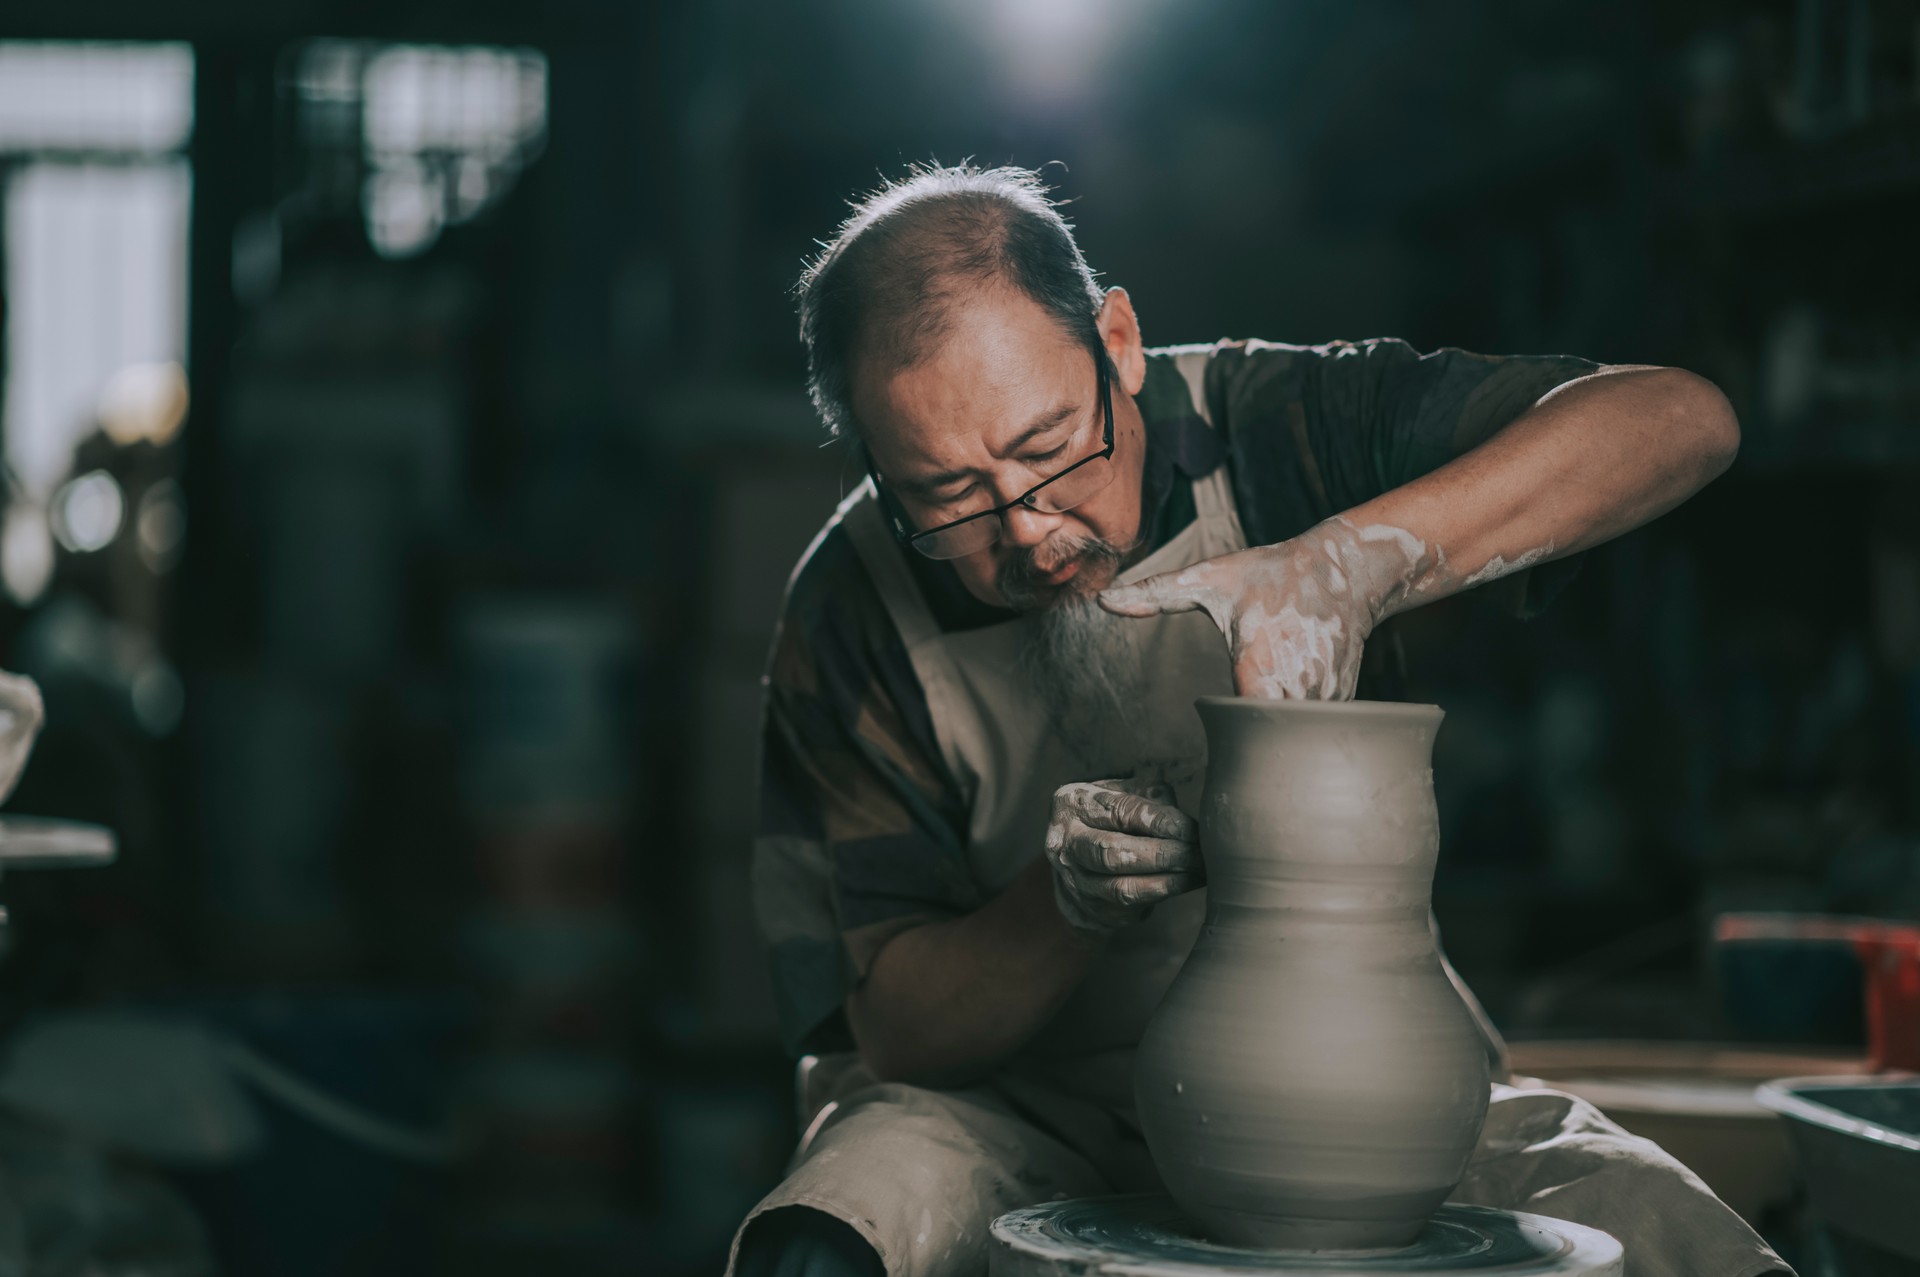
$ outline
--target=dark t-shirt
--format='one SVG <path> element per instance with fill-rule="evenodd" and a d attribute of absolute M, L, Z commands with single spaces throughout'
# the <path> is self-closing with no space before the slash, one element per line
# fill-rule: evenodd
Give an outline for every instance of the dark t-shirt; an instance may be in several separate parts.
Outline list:
<path fill-rule="evenodd" d="M 771 948 L 776 1001 L 787 1046 L 796 1052 L 848 1046 L 841 1005 L 885 942 L 911 926 L 976 910 L 988 897 L 967 868 L 965 802 L 942 760 L 927 703 L 896 629 L 843 528 L 831 523 L 810 549 L 791 582 L 769 663 L 754 874 L 755 910 Z M 1598 367 L 1573 357 L 1487 357 L 1449 348 L 1421 355 L 1399 340 L 1309 346 L 1224 341 L 1213 349 L 1203 385 L 1213 428 L 1200 419 L 1170 353 L 1150 352 L 1138 404 L 1147 430 L 1142 505 L 1149 546 L 1158 548 L 1195 518 L 1190 482 L 1226 464 L 1249 544 L 1274 544 L 1431 471 L 1486 439 L 1553 389 Z M 937 621 L 949 631 L 993 623 L 1012 615 L 974 600 L 948 565 L 910 554 L 913 571 Z M 1578 565 L 1564 559 L 1484 587 L 1505 609 L 1523 617 L 1539 610 Z M 1395 696 L 1392 671 L 1378 659 L 1392 650 L 1388 625 L 1370 641 L 1362 694 L 1375 699 Z"/>

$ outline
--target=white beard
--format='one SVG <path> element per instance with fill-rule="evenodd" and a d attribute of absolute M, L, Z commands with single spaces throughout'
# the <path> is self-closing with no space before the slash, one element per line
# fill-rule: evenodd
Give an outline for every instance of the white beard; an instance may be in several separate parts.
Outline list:
<path fill-rule="evenodd" d="M 1030 616 L 1022 659 L 1023 671 L 1062 737 L 1084 754 L 1094 755 L 1115 726 L 1128 726 L 1139 712 L 1147 676 L 1135 638 L 1137 622 L 1105 612 L 1093 597 L 1068 590 L 1050 606 Z"/>

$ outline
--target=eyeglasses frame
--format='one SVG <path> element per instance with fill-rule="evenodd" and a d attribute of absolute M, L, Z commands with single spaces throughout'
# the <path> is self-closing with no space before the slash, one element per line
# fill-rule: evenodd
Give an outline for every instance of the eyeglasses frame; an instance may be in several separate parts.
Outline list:
<path fill-rule="evenodd" d="M 1105 351 L 1096 347 L 1095 355 L 1096 371 L 1104 419 L 1102 448 L 1078 460 L 1027 490 L 1013 500 L 992 508 L 924 530 L 914 530 L 908 524 L 896 498 L 887 491 L 869 452 L 866 457 L 866 467 L 897 539 L 929 558 L 936 557 L 921 548 L 921 542 L 938 534 L 988 517 L 999 518 L 1016 506 L 1038 509 L 1032 503 L 1033 498 L 1049 485 L 1098 460 L 1110 460 L 1115 451 L 1115 430 L 1108 356 Z"/>

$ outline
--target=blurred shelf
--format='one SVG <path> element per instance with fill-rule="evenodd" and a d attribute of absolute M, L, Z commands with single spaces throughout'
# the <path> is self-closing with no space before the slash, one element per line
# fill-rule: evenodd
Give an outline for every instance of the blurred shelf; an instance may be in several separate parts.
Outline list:
<path fill-rule="evenodd" d="M 111 864 L 117 856 L 117 841 L 113 832 L 102 826 L 60 819 L 9 816 L 0 820 L 0 867 L 7 869 L 38 868 L 79 868 Z"/>
<path fill-rule="evenodd" d="M 1870 1070 L 1859 1048 L 1758 1044 L 1733 1041 L 1541 1038 L 1509 1040 L 1511 1064 L 1515 1072 L 1550 1079 L 1573 1077 L 1605 1078 L 1620 1084 L 1686 1077 L 1713 1077 L 1758 1082 L 1791 1075 L 1860 1075 Z M 1745 1096 L 1742 1111 L 1751 1111 L 1750 1096 Z"/>
<path fill-rule="evenodd" d="M 1822 142 L 1732 153 L 1680 175 L 1676 182 L 1676 204 L 1684 210 L 1740 216 L 1769 217 L 1817 211 L 1876 196 L 1892 194 L 1920 194 L 1920 111 L 1885 119 Z"/>
<path fill-rule="evenodd" d="M 1769 437 L 1765 431 L 1751 431 L 1743 444 L 1734 470 L 1771 474 L 1793 469 L 1836 470 L 1899 467 L 1920 467 L 1920 422 L 1860 421 L 1827 426 L 1819 430 Z"/>
<path fill-rule="evenodd" d="M 657 442 L 686 450 L 723 449 L 743 443 L 777 443 L 805 447 L 819 447 L 831 441 L 797 380 L 791 385 L 747 381 L 729 382 L 697 382 L 663 386 L 649 398 L 644 416 L 646 429 Z"/>

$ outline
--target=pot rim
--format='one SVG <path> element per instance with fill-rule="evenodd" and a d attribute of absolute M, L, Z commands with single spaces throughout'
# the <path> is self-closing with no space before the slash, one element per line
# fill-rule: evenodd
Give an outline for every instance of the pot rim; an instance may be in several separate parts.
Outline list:
<path fill-rule="evenodd" d="M 1252 697 L 1206 695 L 1196 699 L 1196 707 L 1213 708 L 1229 712 L 1274 717 L 1298 716 L 1354 719 L 1397 718 L 1416 723 L 1438 723 L 1446 713 L 1439 705 L 1425 703 L 1363 700 L 1340 701 L 1260 698 Z"/>

